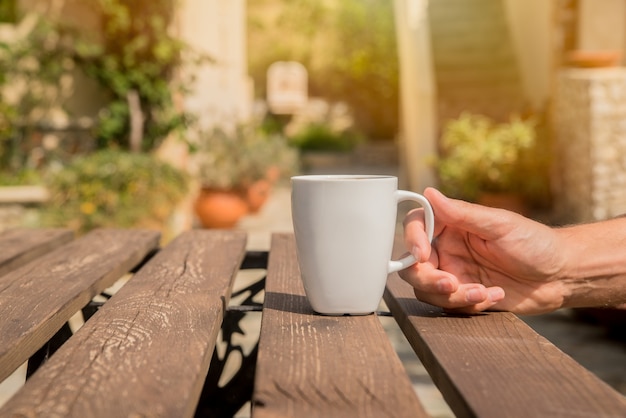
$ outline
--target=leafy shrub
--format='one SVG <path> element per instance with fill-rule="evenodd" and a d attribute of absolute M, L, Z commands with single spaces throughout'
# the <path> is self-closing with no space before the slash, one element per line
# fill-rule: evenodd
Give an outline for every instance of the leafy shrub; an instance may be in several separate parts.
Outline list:
<path fill-rule="evenodd" d="M 437 169 L 443 191 L 453 196 L 475 201 L 480 192 L 515 192 L 533 199 L 528 195 L 541 193 L 539 185 L 548 185 L 545 170 L 547 163 L 541 156 L 543 149 L 537 138 L 537 121 L 512 117 L 508 123 L 498 123 L 482 115 L 464 113 L 456 119 L 449 121 L 445 127 L 441 141 L 441 157 L 437 162 Z"/>
<path fill-rule="evenodd" d="M 170 216 L 174 208 L 185 196 L 189 187 L 187 174 L 147 154 L 131 153 L 113 150 L 105 150 L 78 158 L 49 178 L 48 183 L 52 199 L 42 213 L 43 224 L 70 227 L 79 232 L 85 232 L 96 227 L 137 227 L 161 229 Z"/>
<path fill-rule="evenodd" d="M 0 186 L 7 186 L 30 185 L 40 185 L 43 181 L 41 173 L 33 169 L 22 169 L 17 171 L 7 172 L 0 170 Z"/>
<path fill-rule="evenodd" d="M 296 150 L 289 145 L 285 137 L 277 133 L 268 133 L 255 123 L 241 123 L 229 129 L 217 126 L 209 131 L 202 132 L 192 148 L 197 166 L 197 177 L 202 186 L 211 188 L 224 189 L 245 189 L 258 180 L 267 178 L 270 171 L 276 170 L 279 177 L 286 177 L 297 171 L 297 165 L 298 155 Z"/>
<path fill-rule="evenodd" d="M 328 124 L 315 122 L 309 124 L 301 131 L 291 137 L 291 143 L 296 147 L 304 151 L 341 151 L 346 152 L 351 150 L 362 140 L 361 136 L 351 131 L 334 131 Z"/>
<path fill-rule="evenodd" d="M 140 147 L 141 151 L 150 151 L 156 148 L 169 133 L 186 127 L 194 122 L 194 117 L 190 113 L 177 110 L 173 100 L 176 95 L 184 96 L 190 91 L 195 75 L 177 70 L 184 64 L 194 66 L 210 61 L 209 57 L 199 53 L 183 40 L 173 35 L 168 29 L 175 14 L 177 0 L 90 0 L 89 4 L 101 18 L 102 31 L 107 36 L 101 36 L 96 33 L 87 32 L 82 28 L 71 28 L 75 41 L 72 45 L 76 63 L 88 76 L 97 81 L 112 99 L 99 113 L 96 134 L 100 148 L 116 146 L 132 149 L 136 144 L 130 144 L 131 96 L 135 93 L 143 120 L 141 126 L 142 134 Z"/>

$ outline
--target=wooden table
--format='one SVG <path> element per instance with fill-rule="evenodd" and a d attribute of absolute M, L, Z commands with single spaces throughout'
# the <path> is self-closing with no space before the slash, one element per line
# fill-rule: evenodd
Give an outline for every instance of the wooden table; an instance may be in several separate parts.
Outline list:
<path fill-rule="evenodd" d="M 0 416 L 168 417 L 232 415 L 246 400 L 251 400 L 253 417 L 418 417 L 427 416 L 377 316 L 337 317 L 314 315 L 303 293 L 291 234 L 274 234 L 270 252 L 246 254 L 246 233 L 239 231 L 189 230 L 161 250 L 157 232 L 134 230 L 97 230 L 75 240 L 68 230 L 16 230 L 0 233 L 0 381 L 28 360 L 30 376 L 23 387 L 0 409 Z M 410 287 L 394 275 L 390 277 L 384 301 L 457 416 L 499 417 L 625 417 L 626 400 L 619 394 L 535 332 L 511 313 L 493 313 L 471 316 L 447 316 L 438 309 L 415 300 Z M 234 279 L 240 268 L 266 268 L 266 279 L 239 292 L 247 303 L 229 307 Z M 237 322 L 246 315 L 262 315 L 258 346 L 246 350 L 232 343 L 242 332 Z M 227 354 L 243 354 L 242 366 L 226 384 L 218 382 Z M 106 302 L 100 304 L 91 300 L 130 271 L 132 278 Z M 67 320 L 80 310 L 89 320 L 73 335 L 67 330 Z M 219 334 L 230 342 L 226 351 L 214 350 Z M 265 291 L 263 308 L 252 303 L 257 290 Z"/>

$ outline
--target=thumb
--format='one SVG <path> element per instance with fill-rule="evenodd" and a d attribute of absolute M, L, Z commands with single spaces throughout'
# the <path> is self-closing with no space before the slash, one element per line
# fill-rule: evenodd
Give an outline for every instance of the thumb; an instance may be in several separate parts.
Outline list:
<path fill-rule="evenodd" d="M 495 239 L 501 236 L 516 224 L 515 218 L 522 216 L 503 209 L 493 208 L 471 203 L 465 201 L 449 198 L 434 188 L 427 188 L 424 192 L 424 196 L 428 199 L 433 207 L 436 222 L 442 224 L 437 227 L 452 226 L 469 232 L 487 240 Z"/>

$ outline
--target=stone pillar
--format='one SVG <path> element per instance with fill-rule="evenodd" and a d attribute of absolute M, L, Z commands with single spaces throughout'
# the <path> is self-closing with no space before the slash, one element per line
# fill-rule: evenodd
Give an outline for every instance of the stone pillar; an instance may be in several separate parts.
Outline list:
<path fill-rule="evenodd" d="M 555 208 L 560 222 L 585 222 L 610 218 L 626 213 L 626 68 L 607 68 L 605 69 L 565 69 L 559 76 L 555 99 L 555 173 L 557 177 L 555 185 Z"/>

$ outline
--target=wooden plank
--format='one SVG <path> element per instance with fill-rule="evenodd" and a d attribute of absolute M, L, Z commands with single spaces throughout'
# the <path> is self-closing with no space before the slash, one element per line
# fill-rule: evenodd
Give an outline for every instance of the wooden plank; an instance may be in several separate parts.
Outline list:
<path fill-rule="evenodd" d="M 9 375 L 55 334 L 68 319 L 85 305 L 96 295 L 109 286 L 144 259 L 147 254 L 158 246 L 159 232 L 149 231 L 97 230 L 0 277 L 0 381 Z"/>
<path fill-rule="evenodd" d="M 472 316 L 447 316 L 439 309 L 416 300 L 411 286 L 394 274 L 389 279 L 384 299 L 409 341 L 450 406 L 457 416 L 500 417 L 550 417 L 569 416 L 592 417 L 626 417 L 626 399 L 529 327 L 514 314 L 503 312 L 486 313 Z"/>
<path fill-rule="evenodd" d="M 371 417 L 414 417 L 427 416 L 417 398 L 410 381 L 379 320 L 375 315 L 334 317 L 317 315 L 313 312 L 305 296 L 296 259 L 294 238 L 291 234 L 273 235 L 269 262 L 253 399 L 252 417 L 344 417 L 348 416 Z"/>
<path fill-rule="evenodd" d="M 50 251 L 72 239 L 73 235 L 72 231 L 68 229 L 35 229 L 18 228 L 5 231 L 0 234 L 0 276 L 11 270 L 21 266 L 45 253 Z"/>
<path fill-rule="evenodd" d="M 246 237 L 244 232 L 194 230 L 181 235 L 155 256 L 78 331 L 26 384 L 0 411 L 0 416 L 140 417 L 184 417 L 193 415 L 202 389 L 234 277 L 244 256 Z"/>

